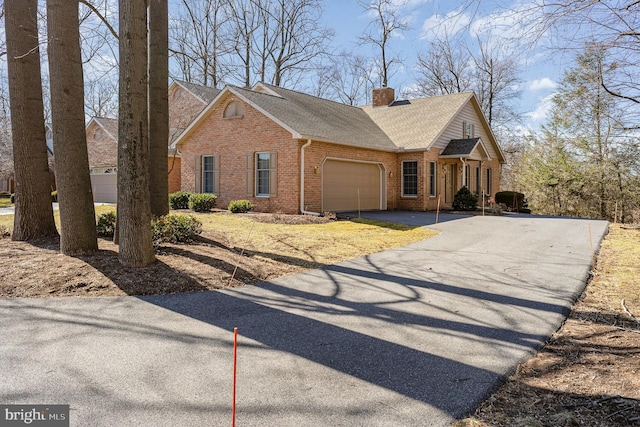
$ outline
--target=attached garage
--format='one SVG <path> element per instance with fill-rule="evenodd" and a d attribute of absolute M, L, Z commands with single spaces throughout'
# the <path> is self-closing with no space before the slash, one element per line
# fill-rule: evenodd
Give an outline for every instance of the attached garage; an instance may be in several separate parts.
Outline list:
<path fill-rule="evenodd" d="M 90 174 L 94 202 L 109 203 L 117 203 L 117 173 L 107 173 L 103 174 Z"/>
<path fill-rule="evenodd" d="M 322 189 L 323 211 L 328 212 L 334 212 L 364 210 L 384 210 L 384 175 L 384 167 L 378 163 L 372 163 L 333 159 L 328 159 L 323 163 L 322 178 Z"/>

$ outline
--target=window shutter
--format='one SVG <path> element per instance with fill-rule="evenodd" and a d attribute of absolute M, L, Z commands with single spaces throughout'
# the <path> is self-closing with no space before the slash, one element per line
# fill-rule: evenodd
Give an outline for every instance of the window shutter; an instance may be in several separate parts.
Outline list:
<path fill-rule="evenodd" d="M 474 138 L 475 138 L 475 125 L 473 124 L 471 124 L 471 137 Z"/>
<path fill-rule="evenodd" d="M 254 197 L 253 191 L 254 185 L 254 171 L 253 167 L 254 161 L 254 154 L 247 155 L 246 178 L 246 197 Z"/>
<path fill-rule="evenodd" d="M 201 191 L 201 183 L 202 173 L 201 169 L 202 165 L 202 156 L 195 156 L 194 178 L 195 182 L 194 192 L 196 193 L 200 193 Z"/>
<path fill-rule="evenodd" d="M 218 196 L 220 195 L 220 156 L 218 155 L 219 156 L 214 156 L 213 161 L 214 161 L 213 170 L 214 177 L 213 180 L 214 180 L 214 184 L 213 193 Z"/>
<path fill-rule="evenodd" d="M 462 124 L 462 139 L 466 139 L 466 122 L 463 121 Z"/>
<path fill-rule="evenodd" d="M 270 152 L 269 178 L 270 182 L 269 185 L 269 189 L 270 197 L 277 197 L 277 152 Z"/>

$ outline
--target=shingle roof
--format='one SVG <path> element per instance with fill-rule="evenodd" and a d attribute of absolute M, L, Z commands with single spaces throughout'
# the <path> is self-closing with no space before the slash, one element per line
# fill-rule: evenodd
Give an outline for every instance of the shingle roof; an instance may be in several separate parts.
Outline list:
<path fill-rule="evenodd" d="M 457 113 L 474 94 L 467 92 L 463 93 L 408 100 L 408 102 L 397 102 L 387 106 L 378 107 L 368 106 L 361 107 L 371 118 L 388 136 L 399 148 L 410 149 L 423 149 L 429 146 L 447 126 Z"/>
<path fill-rule="evenodd" d="M 392 141 L 372 120 L 361 108 L 351 106 L 266 84 L 261 84 L 266 88 L 279 96 L 246 88 L 232 87 L 235 92 L 303 137 L 353 146 L 381 150 L 393 150 L 397 148 Z"/>
<path fill-rule="evenodd" d="M 444 156 L 469 156 L 480 140 L 480 138 L 469 138 L 467 139 L 461 139 L 451 140 L 447 146 L 440 155 Z"/>
<path fill-rule="evenodd" d="M 211 87 L 192 83 L 183 81 L 176 80 L 177 83 L 184 87 L 190 92 L 200 98 L 208 104 L 215 99 L 215 97 L 219 94 L 221 90 Z"/>

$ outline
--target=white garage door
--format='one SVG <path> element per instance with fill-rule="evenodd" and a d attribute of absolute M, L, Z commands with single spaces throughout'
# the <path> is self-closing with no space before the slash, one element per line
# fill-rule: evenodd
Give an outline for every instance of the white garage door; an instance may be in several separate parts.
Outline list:
<path fill-rule="evenodd" d="M 91 180 L 94 202 L 111 203 L 117 203 L 117 174 L 112 173 L 110 174 L 91 174 Z"/>
<path fill-rule="evenodd" d="M 382 208 L 383 196 L 382 185 L 383 167 L 378 164 L 344 161 L 339 160 L 326 160 L 323 166 L 323 211 L 336 212 L 362 210 L 378 210 Z"/>

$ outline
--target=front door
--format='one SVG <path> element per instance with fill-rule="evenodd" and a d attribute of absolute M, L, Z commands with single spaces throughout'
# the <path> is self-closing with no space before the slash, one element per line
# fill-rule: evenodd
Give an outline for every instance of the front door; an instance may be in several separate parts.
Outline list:
<path fill-rule="evenodd" d="M 456 191 L 457 185 L 457 165 L 449 163 L 445 165 L 445 203 L 449 204 L 453 203 L 453 199 Z"/>

